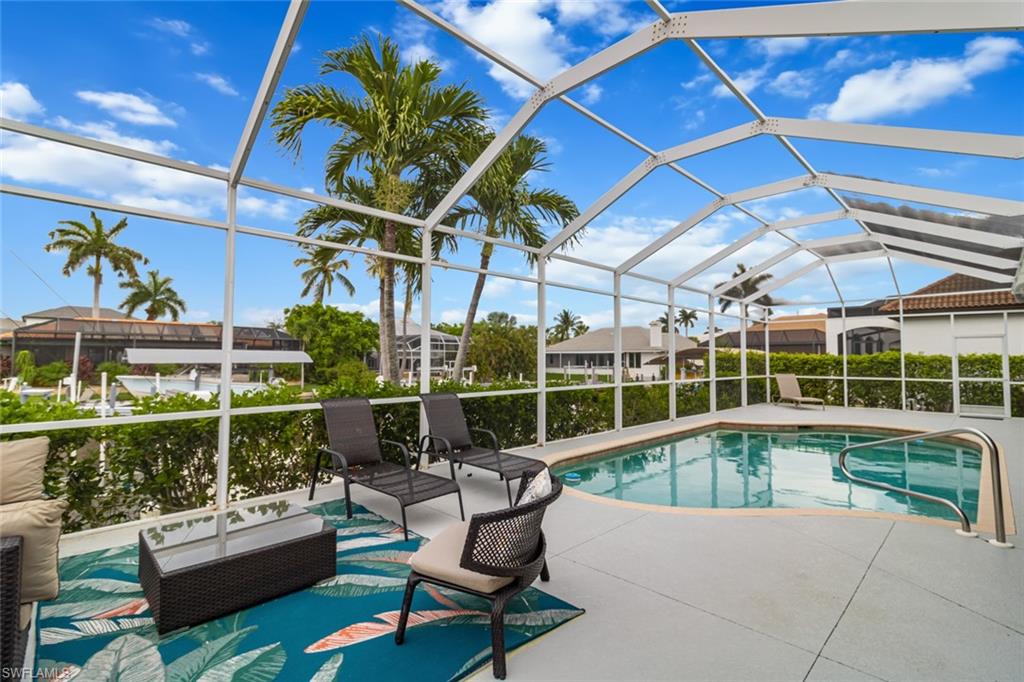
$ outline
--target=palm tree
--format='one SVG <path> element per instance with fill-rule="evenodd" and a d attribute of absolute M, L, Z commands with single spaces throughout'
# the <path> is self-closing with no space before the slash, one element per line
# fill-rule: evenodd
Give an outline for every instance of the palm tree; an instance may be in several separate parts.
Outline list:
<path fill-rule="evenodd" d="M 723 296 L 727 296 L 731 298 L 719 297 L 720 309 L 723 313 L 728 310 L 735 301 L 732 299 L 743 300 L 753 295 L 762 288 L 764 283 L 773 278 L 773 274 L 761 273 L 746 279 L 738 284 L 723 292 Z M 764 294 L 753 301 L 766 309 L 770 308 L 775 302 L 771 295 Z M 738 263 L 732 275 L 732 280 L 741 276 L 748 271 L 744 264 Z M 743 317 L 747 317 L 747 306 L 743 305 Z M 715 288 L 720 287 L 723 283 L 718 283 Z"/>
<path fill-rule="evenodd" d="M 681 308 L 677 311 L 676 322 L 684 328 L 684 335 L 689 336 L 688 332 L 691 327 L 696 325 L 699 316 L 695 310 L 690 310 L 683 308 Z"/>
<path fill-rule="evenodd" d="M 320 71 L 321 76 L 339 74 L 353 77 L 364 90 L 361 98 L 319 82 L 288 89 L 272 113 L 276 141 L 297 156 L 301 153 L 301 138 L 306 125 L 314 121 L 340 131 L 340 136 L 329 149 L 325 164 L 325 186 L 329 194 L 340 197 L 345 195 L 345 183 L 354 172 L 365 172 L 373 201 L 366 203 L 394 213 L 408 213 L 416 204 L 419 172 L 439 157 L 455 159 L 459 148 L 482 126 L 486 113 L 478 94 L 460 85 L 439 85 L 440 67 L 426 59 L 411 65 L 402 65 L 398 46 L 389 39 L 378 36 L 376 46 L 365 35 L 358 38 L 353 46 L 326 52 Z M 395 338 L 395 310 L 396 263 L 393 259 L 381 258 L 378 265 L 380 285 L 380 346 L 382 375 L 397 383 L 399 376 Z M 360 218 L 357 222 L 373 223 L 373 239 L 381 250 L 395 252 L 412 231 L 390 220 Z"/>
<path fill-rule="evenodd" d="M 543 246 L 546 240 L 541 221 L 555 222 L 564 227 L 580 214 L 574 202 L 554 189 L 530 187 L 529 175 L 547 170 L 546 143 L 535 136 L 522 135 L 515 138 L 494 163 L 471 188 L 464 203 L 454 208 L 449 217 L 457 227 L 476 229 L 489 238 L 499 238 L 537 248 Z M 454 377 L 460 377 L 467 357 L 473 327 L 494 247 L 494 242 L 482 242 L 479 267 L 482 272 L 478 273 L 469 303 L 454 366 Z M 479 150 L 485 147 L 494 139 L 494 133 L 484 133 L 478 143 Z M 467 147 L 467 155 L 472 161 L 477 155 L 477 149 Z M 528 260 L 534 260 L 534 254 L 526 253 Z"/>
<path fill-rule="evenodd" d="M 76 221 L 59 221 L 58 225 L 64 225 L 68 227 L 59 227 L 49 233 L 50 242 L 43 247 L 47 252 L 58 251 L 68 251 L 68 256 L 62 271 L 65 276 L 69 276 L 83 264 L 87 264 L 86 272 L 93 280 L 93 300 L 91 313 L 93 318 L 99 318 L 100 290 L 103 279 L 102 266 L 105 259 L 116 274 L 125 275 L 130 279 L 137 279 L 138 275 L 135 262 L 140 261 L 144 264 L 150 262 L 143 255 L 134 249 L 116 244 L 114 240 L 127 226 L 127 218 L 123 217 L 112 229 L 106 230 L 102 221 L 94 212 L 90 212 L 92 226 Z"/>
<path fill-rule="evenodd" d="M 340 271 L 349 269 L 349 261 L 341 257 L 341 251 L 323 246 L 317 247 L 303 244 L 302 249 L 306 255 L 294 260 L 295 267 L 305 267 L 301 274 L 304 287 L 300 295 L 305 298 L 312 292 L 315 303 L 323 303 L 324 298 L 331 295 L 335 280 L 341 285 L 351 297 L 355 291 L 354 284 Z"/>
<path fill-rule="evenodd" d="M 554 325 L 548 331 L 551 341 L 556 342 L 560 342 L 572 337 L 578 336 L 586 333 L 589 329 L 579 316 L 566 309 L 564 309 L 554 317 Z"/>
<path fill-rule="evenodd" d="M 171 287 L 172 277 L 161 277 L 158 270 L 149 270 L 145 280 L 137 278 L 120 283 L 120 287 L 131 291 L 119 306 L 130 316 L 139 308 L 143 307 L 149 321 L 169 314 L 174 321 L 178 321 L 181 313 L 186 312 L 186 304 L 176 291 Z"/>

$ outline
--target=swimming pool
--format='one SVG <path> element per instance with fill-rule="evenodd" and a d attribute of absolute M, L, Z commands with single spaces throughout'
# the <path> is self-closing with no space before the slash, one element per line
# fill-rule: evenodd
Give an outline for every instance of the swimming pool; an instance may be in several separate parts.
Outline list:
<path fill-rule="evenodd" d="M 678 507 L 723 509 L 786 508 L 825 508 L 891 512 L 955 520 L 955 514 L 943 505 L 853 483 L 844 477 L 838 466 L 838 452 L 848 444 L 875 441 L 895 434 L 880 432 L 843 433 L 834 429 L 766 430 L 743 430 L 718 428 L 557 465 L 553 469 L 571 487 L 596 495 L 632 502 Z M 846 462 L 854 475 L 949 499 L 961 506 L 973 523 L 977 518 L 982 450 L 972 445 L 938 441 L 911 442 L 853 451 Z"/>

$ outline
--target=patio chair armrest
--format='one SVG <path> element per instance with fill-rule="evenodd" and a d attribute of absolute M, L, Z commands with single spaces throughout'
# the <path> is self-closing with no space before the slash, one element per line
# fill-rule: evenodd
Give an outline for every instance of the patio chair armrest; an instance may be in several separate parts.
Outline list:
<path fill-rule="evenodd" d="M 384 444 L 388 444 L 397 447 L 403 455 L 406 468 L 410 468 L 411 466 L 409 450 L 405 444 L 395 441 L 385 439 L 381 439 L 380 442 Z"/>
<path fill-rule="evenodd" d="M 318 458 L 327 453 L 331 458 L 333 463 L 340 463 L 343 477 L 348 477 L 348 466 L 347 461 L 342 454 L 334 450 L 327 448 L 320 448 L 317 455 Z"/>
<path fill-rule="evenodd" d="M 24 548 L 22 536 L 0 536 L 0 574 L 4 575 L 0 583 L 0 663 L 5 667 L 20 667 L 24 650 L 21 646 L 25 643 L 22 633 L 20 621 L 22 570 Z"/>
<path fill-rule="evenodd" d="M 430 434 L 426 434 L 420 439 L 419 448 L 421 454 L 425 452 L 429 454 L 433 454 L 444 457 L 446 452 L 450 454 L 454 452 L 450 442 L 448 439 Z M 445 448 L 443 452 L 438 450 L 433 444 L 436 441 L 440 441 Z M 432 449 L 428 451 L 425 449 L 425 445 L 428 441 L 431 443 Z"/>
<path fill-rule="evenodd" d="M 479 427 L 469 427 L 469 432 L 477 432 L 484 433 L 489 435 L 492 442 L 493 448 L 496 451 L 500 449 L 500 448 L 496 434 L 492 431 L 488 429 Z"/>

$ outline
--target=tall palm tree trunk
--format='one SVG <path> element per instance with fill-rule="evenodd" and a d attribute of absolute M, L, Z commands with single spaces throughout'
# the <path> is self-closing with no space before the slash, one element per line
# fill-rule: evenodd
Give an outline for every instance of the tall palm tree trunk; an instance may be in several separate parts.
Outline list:
<path fill-rule="evenodd" d="M 102 279 L 101 266 L 101 259 L 98 254 L 95 258 L 93 280 L 93 298 L 91 315 L 94 319 L 99 317 L 100 301 L 100 291 Z"/>
<path fill-rule="evenodd" d="M 453 372 L 453 378 L 457 381 L 461 379 L 469 348 L 472 329 L 476 316 L 479 303 L 485 283 L 487 275 L 482 272 L 478 274 L 467 311 L 458 349 Z M 493 243 L 485 242 L 481 248 L 480 270 L 487 270 L 493 250 Z M 488 229 L 488 234 L 492 231 Z"/>
<path fill-rule="evenodd" d="M 386 256 L 383 260 L 381 280 L 381 292 L 382 296 L 380 330 L 381 354 L 381 373 L 387 380 L 397 384 L 400 380 L 400 372 L 397 353 L 395 321 L 395 264 L 393 259 Z M 383 250 L 389 252 L 395 252 L 397 242 L 396 225 L 389 221 L 385 226 L 383 244 Z"/>

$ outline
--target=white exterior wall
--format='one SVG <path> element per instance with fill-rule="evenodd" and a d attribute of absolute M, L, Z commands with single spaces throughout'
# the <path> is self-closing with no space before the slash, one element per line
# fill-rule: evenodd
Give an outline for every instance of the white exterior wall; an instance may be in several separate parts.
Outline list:
<path fill-rule="evenodd" d="M 903 347 L 905 352 L 912 353 L 939 354 L 953 354 L 953 333 L 948 314 L 942 314 L 937 316 L 919 317 L 907 314 L 904 319 Z M 983 314 L 956 314 L 955 319 L 955 335 L 981 334 L 1003 334 L 1003 313 L 985 313 Z M 1008 349 L 1010 355 L 1024 355 L 1024 313 L 1015 312 L 1008 315 Z M 961 339 L 958 346 L 960 351 L 966 353 L 984 353 L 1001 352 L 996 342 L 986 339 Z"/>

